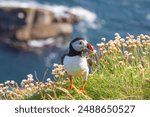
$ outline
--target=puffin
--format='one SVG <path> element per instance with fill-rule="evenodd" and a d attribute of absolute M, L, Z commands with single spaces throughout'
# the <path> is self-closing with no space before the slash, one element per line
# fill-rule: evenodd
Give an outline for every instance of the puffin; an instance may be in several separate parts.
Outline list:
<path fill-rule="evenodd" d="M 93 46 L 83 38 L 82 37 L 78 37 L 74 39 L 70 42 L 69 47 L 69 52 L 62 57 L 62 61 L 61 61 L 64 66 L 64 68 L 70 81 L 70 84 L 69 89 L 73 89 L 73 82 L 72 78 L 75 77 L 79 77 L 83 78 L 83 84 L 80 90 L 79 91 L 80 93 L 84 93 L 85 85 L 88 78 L 88 77 L 90 70 L 88 63 L 87 57 L 87 53 L 93 53 L 95 50 Z"/>

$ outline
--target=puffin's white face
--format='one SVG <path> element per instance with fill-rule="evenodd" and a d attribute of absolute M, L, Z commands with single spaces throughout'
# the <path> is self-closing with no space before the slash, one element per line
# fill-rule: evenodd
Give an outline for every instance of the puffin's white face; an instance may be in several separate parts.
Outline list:
<path fill-rule="evenodd" d="M 72 43 L 72 45 L 73 49 L 77 51 L 84 51 L 82 50 L 87 49 L 87 43 L 89 43 L 85 40 L 79 40 Z"/>

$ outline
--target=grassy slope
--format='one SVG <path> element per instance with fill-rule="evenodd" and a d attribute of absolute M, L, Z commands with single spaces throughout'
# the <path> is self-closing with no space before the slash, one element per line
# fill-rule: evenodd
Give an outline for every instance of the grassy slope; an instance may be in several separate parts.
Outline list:
<path fill-rule="evenodd" d="M 129 69 L 125 69 L 120 67 L 116 70 L 114 70 L 114 73 L 107 70 L 101 70 L 89 77 L 85 89 L 85 94 L 78 94 L 76 89 L 72 90 L 69 90 L 70 95 L 72 95 L 72 99 L 92 99 L 96 100 L 113 99 L 140 99 L 138 100 L 145 99 L 150 99 L 150 83 L 146 81 L 149 79 L 150 80 L 148 73 L 143 76 L 141 76 L 141 74 L 138 70 L 134 69 L 135 71 Z M 57 95 L 56 99 L 71 99 L 59 90 L 56 90 L 56 95 Z M 79 89 L 82 84 L 81 81 L 82 81 L 81 78 L 74 78 L 74 85 Z M 39 99 L 42 97 L 40 95 L 36 95 L 26 98 L 29 99 Z M 67 81 L 67 84 L 63 85 L 59 85 L 62 87 L 66 89 L 67 89 L 69 85 L 69 81 Z M 48 93 L 54 97 L 54 93 L 52 92 L 48 92 Z M 115 74 L 116 71 L 117 73 L 119 69 L 119 73 Z M 145 73 L 147 72 L 149 71 L 145 71 Z"/>
<path fill-rule="evenodd" d="M 89 75 L 89 77 L 86 84 L 85 90 L 85 94 L 80 94 L 76 91 L 82 86 L 82 78 L 75 78 L 73 79 L 74 83 L 74 87 L 75 85 L 77 89 L 72 90 L 68 90 L 67 89 L 69 85 L 69 81 L 68 80 L 66 84 L 60 84 L 59 87 L 65 88 L 72 97 L 69 97 L 65 94 L 58 90 L 55 90 L 57 95 L 55 99 L 80 99 L 78 100 L 85 99 L 89 99 L 100 100 L 111 99 L 109 100 L 116 99 L 130 99 L 134 100 L 138 99 L 139 100 L 146 99 L 150 99 L 150 75 L 150 69 L 148 68 L 143 71 L 139 71 L 141 70 L 137 67 L 139 66 L 122 66 L 118 64 L 114 64 L 114 62 L 111 66 L 111 68 L 109 64 L 104 64 L 100 67 L 98 67 L 94 66 L 95 70 L 94 70 L 93 74 Z M 27 99 L 38 99 L 42 98 L 38 95 L 39 96 L 34 96 Z M 48 93 L 54 97 L 54 93 L 52 92 L 48 92 Z"/>

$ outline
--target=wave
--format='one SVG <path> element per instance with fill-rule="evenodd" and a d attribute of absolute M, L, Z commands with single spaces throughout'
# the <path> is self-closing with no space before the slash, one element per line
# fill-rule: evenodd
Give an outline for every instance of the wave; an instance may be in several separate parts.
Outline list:
<path fill-rule="evenodd" d="M 29 40 L 27 43 L 28 45 L 32 47 L 36 47 L 40 48 L 51 44 L 55 41 L 54 40 L 53 38 L 49 38 L 45 40 Z"/>

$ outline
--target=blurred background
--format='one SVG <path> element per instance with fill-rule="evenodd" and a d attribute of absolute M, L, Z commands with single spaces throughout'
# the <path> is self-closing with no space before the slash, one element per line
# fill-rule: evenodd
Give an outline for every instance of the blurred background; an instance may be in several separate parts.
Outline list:
<path fill-rule="evenodd" d="M 128 33 L 132 34 L 136 36 L 142 33 L 145 34 L 150 35 L 150 0 L 0 0 L 0 82 L 3 82 L 7 80 L 14 80 L 18 82 L 25 78 L 27 74 L 32 74 L 37 73 L 37 77 L 41 80 L 43 76 L 46 69 L 48 68 L 48 71 L 46 77 L 51 77 L 51 71 L 53 63 L 60 63 L 60 59 L 62 55 L 66 52 L 69 41 L 78 36 L 83 36 L 92 44 L 96 47 L 96 43 L 100 42 L 102 37 L 106 37 L 107 41 L 114 38 L 114 33 L 118 32 L 123 38 Z"/>

